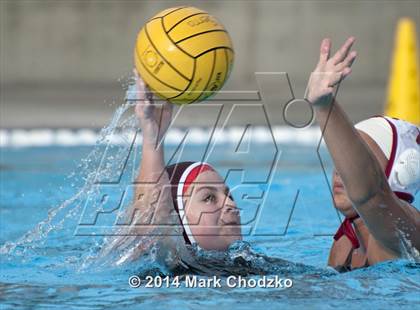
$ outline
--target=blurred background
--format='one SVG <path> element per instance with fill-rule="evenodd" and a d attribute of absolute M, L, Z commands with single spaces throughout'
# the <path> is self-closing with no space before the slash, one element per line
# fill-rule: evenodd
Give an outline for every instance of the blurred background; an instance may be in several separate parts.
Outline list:
<path fill-rule="evenodd" d="M 232 37 L 236 54 L 234 69 L 230 78 L 225 86 L 225 90 L 256 90 L 258 86 L 254 72 L 288 72 L 296 98 L 303 98 L 307 80 L 317 61 L 320 41 L 325 37 L 332 38 L 334 46 L 338 47 L 348 36 L 353 35 L 357 38 L 356 48 L 359 54 L 352 75 L 340 88 L 338 98 L 354 122 L 383 112 L 397 22 L 402 17 L 409 17 L 418 23 L 420 19 L 420 5 L 418 1 L 241 1 L 159 1 L 89 0 L 81 1 L 65 0 L 61 1 L 39 0 L 1 0 L 0 5 L 0 75 L 1 97 L 0 128 L 101 128 L 108 123 L 117 106 L 122 104 L 125 95 L 120 82 L 130 74 L 133 63 L 133 50 L 137 32 L 148 19 L 159 11 L 169 7 L 184 5 L 193 5 L 208 11 L 222 21 Z M 283 125 L 280 101 L 285 102 L 291 95 L 286 83 L 274 80 L 267 85 L 270 122 L 274 125 Z M 202 125 L 206 123 L 205 117 L 183 118 L 184 126 Z M 242 115 L 236 122 L 252 119 L 252 115 Z"/>

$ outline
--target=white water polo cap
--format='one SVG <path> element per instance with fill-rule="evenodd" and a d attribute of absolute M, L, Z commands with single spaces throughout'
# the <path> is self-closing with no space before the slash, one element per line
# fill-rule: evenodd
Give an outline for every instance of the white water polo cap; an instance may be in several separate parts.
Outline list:
<path fill-rule="evenodd" d="M 388 163 L 385 171 L 390 187 L 399 198 L 412 203 L 416 194 L 420 188 L 420 127 L 405 121 L 387 117 L 378 116 L 367 119 L 356 124 L 355 128 L 369 135 L 377 144 L 381 149 L 388 160 Z"/>

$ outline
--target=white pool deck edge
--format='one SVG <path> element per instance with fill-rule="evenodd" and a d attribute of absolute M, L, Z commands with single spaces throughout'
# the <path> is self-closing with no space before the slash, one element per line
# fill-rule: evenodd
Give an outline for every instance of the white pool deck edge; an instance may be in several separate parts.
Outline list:
<path fill-rule="evenodd" d="M 278 126 L 270 128 L 269 127 L 251 127 L 246 132 L 243 127 L 233 127 L 222 129 L 216 129 L 211 136 L 212 129 L 195 127 L 191 128 L 171 128 L 168 132 L 165 141 L 166 145 L 175 145 L 181 142 L 187 133 L 186 142 L 190 144 L 203 144 L 211 142 L 224 143 L 237 143 L 242 139 L 246 137 L 254 143 L 273 143 L 273 139 L 276 144 L 288 144 L 314 146 L 319 144 L 321 136 L 321 131 L 319 127 L 311 127 L 299 129 L 285 126 Z M 99 143 L 101 137 L 100 130 L 88 129 L 46 129 L 0 129 L 0 147 L 32 147 L 55 146 L 84 146 L 95 145 L 98 143 L 125 144 L 133 142 L 135 131 L 131 131 L 117 132 L 110 134 Z M 141 143 L 141 135 L 137 135 L 136 143 Z"/>

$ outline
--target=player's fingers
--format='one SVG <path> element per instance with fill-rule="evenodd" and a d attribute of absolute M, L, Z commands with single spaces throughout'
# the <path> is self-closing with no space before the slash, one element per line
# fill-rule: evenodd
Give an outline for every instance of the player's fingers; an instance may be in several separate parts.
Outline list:
<path fill-rule="evenodd" d="M 343 62 L 339 63 L 336 68 L 337 71 L 341 71 L 345 69 L 347 67 L 351 67 L 355 60 L 357 56 L 357 52 L 355 51 L 353 51 L 349 53 Z"/>
<path fill-rule="evenodd" d="M 345 67 L 342 72 L 337 72 L 331 76 L 327 86 L 325 87 L 335 87 L 345 79 L 352 71 L 353 70 L 349 67 Z"/>
<path fill-rule="evenodd" d="M 355 38 L 353 37 L 349 37 L 339 50 L 338 50 L 332 58 L 332 60 L 333 64 L 337 64 L 343 61 L 346 57 L 348 53 L 355 41 Z"/>
<path fill-rule="evenodd" d="M 328 38 L 326 38 L 322 40 L 320 48 L 320 56 L 318 66 L 320 66 L 326 63 L 329 58 L 330 54 L 331 44 L 331 40 Z"/>
<path fill-rule="evenodd" d="M 144 81 L 138 73 L 136 69 L 134 67 L 133 72 L 136 78 L 136 82 L 138 86 L 137 92 L 138 90 L 139 99 L 144 102 L 142 103 L 149 104 L 154 104 L 154 94 L 153 92 L 148 85 L 146 85 Z"/>
<path fill-rule="evenodd" d="M 352 70 L 350 67 L 347 67 L 343 70 L 342 75 L 342 79 L 346 78 L 347 76 L 351 74 Z"/>

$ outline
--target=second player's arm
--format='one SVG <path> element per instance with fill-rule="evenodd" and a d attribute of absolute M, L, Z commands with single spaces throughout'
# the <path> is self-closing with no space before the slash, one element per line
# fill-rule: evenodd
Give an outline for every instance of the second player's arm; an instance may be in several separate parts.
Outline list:
<path fill-rule="evenodd" d="M 330 40 L 324 40 L 321 46 L 320 60 L 308 86 L 308 99 L 314 106 L 317 121 L 324 133 L 324 138 L 337 170 L 345 186 L 347 194 L 357 212 L 363 219 L 372 235 L 384 246 L 397 255 L 401 255 L 401 238 L 403 237 L 410 241 L 416 248 L 420 250 L 420 223 L 419 214 L 413 214 L 412 210 L 403 204 L 391 190 L 384 172 L 377 160 L 349 120 L 339 104 L 333 98 L 334 87 L 351 72 L 350 68 L 356 56 L 356 52 L 349 52 L 355 39 L 350 38 L 336 54 L 331 59 L 329 55 L 331 46 Z"/>

